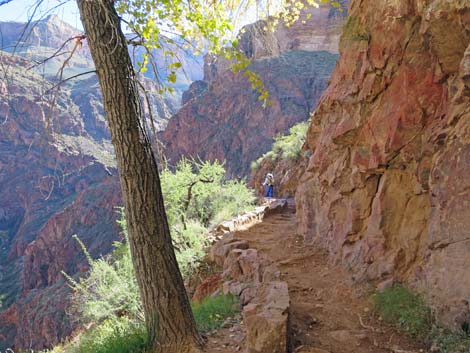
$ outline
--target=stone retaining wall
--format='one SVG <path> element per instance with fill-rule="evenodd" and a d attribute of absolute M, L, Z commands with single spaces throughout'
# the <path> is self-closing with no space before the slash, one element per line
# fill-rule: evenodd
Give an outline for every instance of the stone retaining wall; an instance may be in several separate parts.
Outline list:
<path fill-rule="evenodd" d="M 276 265 L 270 263 L 258 253 L 256 249 L 249 248 L 248 242 L 239 238 L 228 230 L 243 227 L 254 221 L 258 222 L 264 217 L 273 213 L 281 212 L 287 208 L 287 200 L 275 200 L 266 206 L 259 207 L 256 211 L 251 214 L 240 217 L 240 221 L 227 222 L 223 227 L 219 226 L 218 231 L 228 231 L 212 248 L 209 255 L 209 260 L 222 267 L 223 271 L 221 277 L 222 284 L 224 294 L 233 294 L 239 296 L 246 330 L 245 353 L 285 353 L 290 351 L 288 338 L 289 322 L 289 312 L 290 300 L 287 283 L 280 280 L 280 272 Z"/>

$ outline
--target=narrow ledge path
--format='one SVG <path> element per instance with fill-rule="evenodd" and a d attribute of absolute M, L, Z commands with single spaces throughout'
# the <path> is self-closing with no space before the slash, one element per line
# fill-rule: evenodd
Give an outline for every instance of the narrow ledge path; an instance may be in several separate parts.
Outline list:
<path fill-rule="evenodd" d="M 290 309 L 290 329 L 289 336 L 292 352 L 299 353 L 411 353 L 428 352 L 419 344 L 381 321 L 372 309 L 371 296 L 374 288 L 364 283 L 354 283 L 351 275 L 338 265 L 331 263 L 326 252 L 314 246 L 304 245 L 302 237 L 296 234 L 295 206 L 293 200 L 289 200 L 289 208 L 285 212 L 268 216 L 261 222 L 246 230 L 235 233 L 237 239 L 246 240 L 251 248 L 257 249 L 262 256 L 277 265 L 281 271 L 281 279 L 288 283 L 291 302 Z M 214 338 L 210 338 L 209 352 L 231 352 L 244 351 L 239 345 L 233 345 L 229 343 L 244 327 L 237 326 L 222 331 Z"/>

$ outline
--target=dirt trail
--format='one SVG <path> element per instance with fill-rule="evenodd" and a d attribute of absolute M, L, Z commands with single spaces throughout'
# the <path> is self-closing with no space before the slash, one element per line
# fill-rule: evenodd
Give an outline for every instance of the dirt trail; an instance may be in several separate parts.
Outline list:
<path fill-rule="evenodd" d="M 355 283 L 343 269 L 329 262 L 325 252 L 315 247 L 303 245 L 303 238 L 296 234 L 294 206 L 291 201 L 288 212 L 271 216 L 248 230 L 236 234 L 237 238 L 248 240 L 251 248 L 257 249 L 263 256 L 276 263 L 281 271 L 282 279 L 288 283 L 291 300 L 291 340 L 293 351 L 315 353 L 384 353 L 427 352 L 414 342 L 380 321 L 373 313 L 370 302 L 371 288 L 364 284 Z"/>

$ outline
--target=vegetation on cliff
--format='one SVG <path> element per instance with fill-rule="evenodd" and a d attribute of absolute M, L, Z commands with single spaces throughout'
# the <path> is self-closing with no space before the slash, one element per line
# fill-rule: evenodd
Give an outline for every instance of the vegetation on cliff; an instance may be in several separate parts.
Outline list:
<path fill-rule="evenodd" d="M 250 165 L 252 173 L 256 172 L 256 171 L 264 161 L 273 165 L 273 166 L 277 163 L 283 161 L 296 161 L 301 155 L 302 147 L 305 141 L 307 131 L 310 123 L 308 120 L 297 124 L 290 128 L 289 133 L 285 135 L 278 135 L 274 140 L 271 150 L 264 154 Z"/>
<path fill-rule="evenodd" d="M 403 285 L 398 284 L 374 295 L 374 304 L 377 311 L 385 321 L 396 326 L 402 331 L 408 334 L 414 339 L 420 340 L 426 342 L 431 348 L 431 352 L 448 353 L 465 353 L 470 352 L 470 333 L 468 323 L 463 324 L 460 331 L 452 332 L 439 324 L 433 316 L 432 310 L 421 295 L 415 293 Z"/>

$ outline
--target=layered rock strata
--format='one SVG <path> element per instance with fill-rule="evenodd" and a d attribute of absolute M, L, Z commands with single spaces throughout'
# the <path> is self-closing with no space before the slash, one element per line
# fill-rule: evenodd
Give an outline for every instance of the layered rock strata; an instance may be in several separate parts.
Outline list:
<path fill-rule="evenodd" d="M 470 320 L 469 300 L 470 286 L 470 180 L 470 46 L 470 3 L 464 0 L 453 0 L 381 2 L 353 0 L 340 42 L 340 59 L 312 120 L 305 147 L 307 158 L 301 162 L 302 176 L 296 194 L 299 230 L 307 242 L 317 243 L 328 249 L 332 257 L 353 271 L 356 278 L 383 282 L 404 281 L 413 285 L 427 296 L 441 319 L 455 328 Z"/>
<path fill-rule="evenodd" d="M 159 136 L 166 146 L 166 154 L 174 165 L 183 156 L 213 160 L 226 161 L 226 168 L 229 175 L 241 177 L 248 175 L 251 162 L 270 148 L 274 136 L 286 133 L 291 126 L 298 122 L 307 120 L 326 86 L 328 79 L 337 59 L 337 44 L 344 13 L 325 5 L 318 9 L 309 9 L 310 17 L 303 13 L 305 23 L 299 22 L 290 27 L 279 25 L 274 32 L 265 29 L 266 23 L 262 21 L 246 26 L 239 40 L 239 48 L 253 62 L 248 69 L 258 74 L 269 92 L 271 104 L 265 108 L 258 98 L 259 93 L 253 89 L 243 73 L 234 73 L 231 69 L 232 62 L 218 57 L 206 57 L 204 68 L 204 80 L 193 83 L 188 91 L 183 96 L 183 106 L 172 118 L 167 129 Z"/>
<path fill-rule="evenodd" d="M 85 256 L 73 235 L 79 236 L 93 256 L 97 257 L 110 251 L 114 240 L 118 240 L 119 230 L 116 224 L 116 206 L 120 205 L 120 193 L 114 166 L 112 149 L 107 138 L 107 130 L 98 117 L 79 109 L 74 100 L 75 88 L 65 88 L 58 94 L 55 108 L 51 111 L 49 97 L 42 93 L 51 83 L 43 79 L 40 75 L 26 69 L 31 65 L 31 61 L 0 54 L 0 60 L 3 64 L 0 75 L 7 78 L 0 100 L 0 118 L 2 125 L 0 132 L 0 237 L 0 293 L 1 297 L 0 322 L 0 350 L 12 347 L 17 349 L 27 347 L 42 348 L 56 343 L 70 332 L 75 325 L 66 314 L 70 294 L 61 271 L 65 271 L 73 276 L 85 272 L 87 268 Z M 90 102 L 95 109 L 100 108 Z"/>

